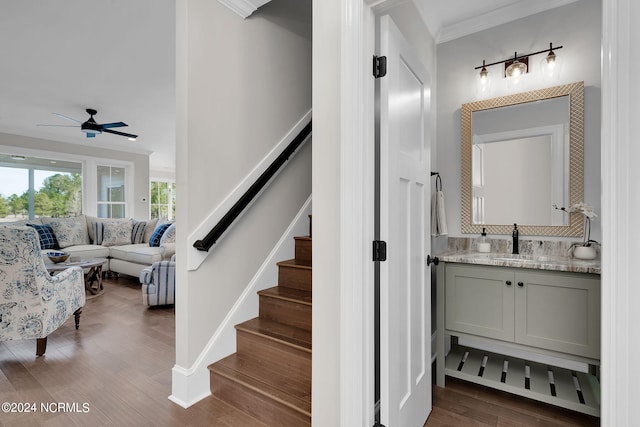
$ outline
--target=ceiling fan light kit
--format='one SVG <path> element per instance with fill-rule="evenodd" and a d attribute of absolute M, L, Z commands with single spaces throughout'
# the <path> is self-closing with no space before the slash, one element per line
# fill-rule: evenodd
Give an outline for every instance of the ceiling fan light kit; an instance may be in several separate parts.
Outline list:
<path fill-rule="evenodd" d="M 137 139 L 138 135 L 126 133 L 114 130 L 111 128 L 124 127 L 129 126 L 123 122 L 116 122 L 100 124 L 95 121 L 94 117 L 97 113 L 96 109 L 87 108 L 86 111 L 90 116 L 88 120 L 84 122 L 80 122 L 80 121 L 58 113 L 51 113 L 53 114 L 76 123 L 79 124 L 81 131 L 85 133 L 87 138 L 95 138 L 95 136 L 104 132 L 126 137 L 133 141 Z M 59 125 L 38 125 L 41 126 L 61 126 Z"/>

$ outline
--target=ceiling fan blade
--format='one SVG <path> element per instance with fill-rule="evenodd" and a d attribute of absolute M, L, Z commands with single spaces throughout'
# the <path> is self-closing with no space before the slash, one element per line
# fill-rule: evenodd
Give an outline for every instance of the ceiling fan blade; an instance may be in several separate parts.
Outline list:
<path fill-rule="evenodd" d="M 81 124 L 82 122 L 73 118 L 69 117 L 59 113 L 53 113 L 51 114 L 56 115 L 62 118 L 72 121 L 76 123 Z"/>
<path fill-rule="evenodd" d="M 46 124 L 36 124 L 36 126 L 54 127 L 70 127 L 77 128 L 80 126 L 74 125 L 64 125 Z"/>
<path fill-rule="evenodd" d="M 139 136 L 137 135 L 135 135 L 117 131 L 112 130 L 108 129 L 103 129 L 104 132 L 118 135 L 127 137 L 131 139 L 135 139 Z"/>
<path fill-rule="evenodd" d="M 112 123 L 108 123 L 99 125 L 104 129 L 109 128 L 121 127 L 124 127 L 129 126 L 126 123 L 122 122 L 114 122 Z"/>

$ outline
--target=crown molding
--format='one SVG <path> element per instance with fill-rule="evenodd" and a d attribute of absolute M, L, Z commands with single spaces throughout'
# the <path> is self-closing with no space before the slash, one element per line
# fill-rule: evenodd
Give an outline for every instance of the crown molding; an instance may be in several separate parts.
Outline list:
<path fill-rule="evenodd" d="M 482 14 L 473 17 L 447 26 L 440 29 L 439 34 L 433 34 L 437 37 L 436 42 L 439 44 L 481 31 L 538 13 L 566 5 L 579 0 L 540 0 L 535 2 L 529 1 L 522 1 Z M 428 15 L 425 10 L 421 10 L 421 14 L 424 16 Z"/>
<path fill-rule="evenodd" d="M 244 19 L 248 17 L 253 13 L 261 6 L 267 3 L 272 0 L 219 0 L 217 1 L 230 9 Z"/>

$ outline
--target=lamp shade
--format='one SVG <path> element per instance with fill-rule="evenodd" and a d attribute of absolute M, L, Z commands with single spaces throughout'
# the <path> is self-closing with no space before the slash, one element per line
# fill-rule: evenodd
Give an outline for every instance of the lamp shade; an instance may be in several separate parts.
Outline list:
<path fill-rule="evenodd" d="M 543 58 L 540 63 L 540 68 L 542 75 L 544 81 L 550 81 L 558 79 L 560 72 L 562 62 L 559 56 L 552 50 Z"/>
<path fill-rule="evenodd" d="M 516 59 L 513 63 L 506 68 L 505 73 L 507 78 L 517 78 L 523 75 L 527 72 L 527 66 L 525 63 L 521 62 Z"/>
<path fill-rule="evenodd" d="M 480 96 L 488 94 L 490 92 L 492 80 L 492 74 L 483 66 L 481 70 L 477 75 L 476 80 L 476 86 L 477 94 Z"/>

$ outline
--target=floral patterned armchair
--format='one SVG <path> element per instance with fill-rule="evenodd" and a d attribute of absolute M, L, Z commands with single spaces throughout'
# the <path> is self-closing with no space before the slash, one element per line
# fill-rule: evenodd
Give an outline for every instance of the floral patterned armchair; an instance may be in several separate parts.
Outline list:
<path fill-rule="evenodd" d="M 85 290 L 83 273 L 81 267 L 71 267 L 54 276 L 50 276 L 47 270 L 41 253 L 38 234 L 34 228 L 26 226 L 2 226 L 0 230 L 0 341 L 23 339 L 37 339 L 36 356 L 42 356 L 46 350 L 47 336 L 59 327 L 73 314 L 75 318 L 75 327 L 78 328 L 81 310 L 85 303 Z"/>

